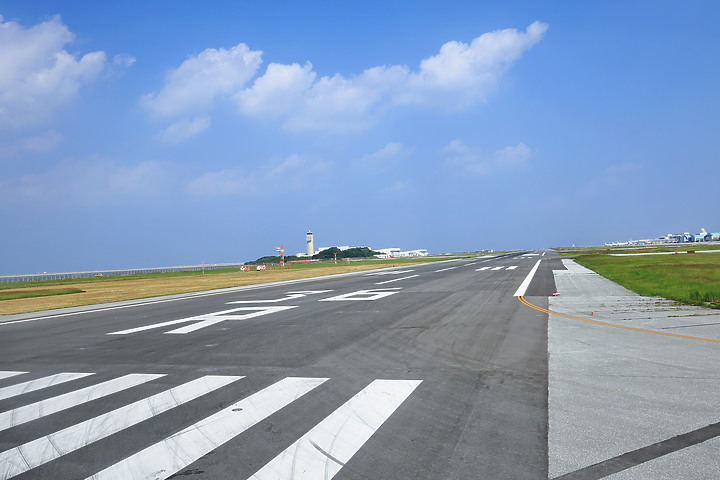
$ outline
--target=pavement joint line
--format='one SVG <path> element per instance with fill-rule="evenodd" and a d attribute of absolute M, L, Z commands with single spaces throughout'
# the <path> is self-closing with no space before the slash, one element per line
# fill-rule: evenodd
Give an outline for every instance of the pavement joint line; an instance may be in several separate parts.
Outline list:
<path fill-rule="evenodd" d="M 517 296 L 518 300 L 526 306 L 533 309 L 549 314 L 593 324 L 638 332 L 665 336 L 691 340 L 707 342 L 720 344 L 720 339 L 716 339 L 701 337 L 691 336 L 673 333 L 627 326 L 614 324 L 565 314 L 540 307 L 531 303 L 523 296 Z"/>

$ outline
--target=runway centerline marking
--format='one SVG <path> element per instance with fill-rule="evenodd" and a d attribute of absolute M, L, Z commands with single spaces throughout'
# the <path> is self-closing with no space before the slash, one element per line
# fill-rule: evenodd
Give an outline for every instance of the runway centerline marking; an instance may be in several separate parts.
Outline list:
<path fill-rule="evenodd" d="M 411 275 L 406 277 L 396 278 L 394 279 L 381 282 L 377 282 L 376 285 L 380 285 L 384 284 L 391 283 L 416 277 L 420 276 L 416 274 L 417 275 Z"/>
<path fill-rule="evenodd" d="M 413 272 L 415 270 L 411 269 L 409 270 L 403 270 L 385 271 L 370 273 L 365 274 L 365 276 L 375 276 L 392 275 L 396 275 Z"/>
<path fill-rule="evenodd" d="M 526 277 L 521 284 L 513 296 L 517 297 L 523 297 L 525 294 L 542 260 L 538 260 Z"/>
<path fill-rule="evenodd" d="M 442 272 L 455 269 L 459 267 L 455 266 L 454 267 L 444 268 L 445 269 L 436 270 L 435 273 Z"/>
<path fill-rule="evenodd" d="M 325 293 L 332 292 L 332 290 L 318 290 L 314 291 L 300 291 L 288 292 L 285 297 L 275 299 L 263 300 L 243 300 L 226 302 L 226 304 L 247 304 L 270 303 L 275 303 L 293 299 L 302 298 L 308 295 Z"/>
<path fill-rule="evenodd" d="M 324 299 L 318 300 L 322 302 L 335 301 L 374 301 L 394 294 L 399 293 L 400 287 L 391 288 L 368 290 L 361 290 Z"/>

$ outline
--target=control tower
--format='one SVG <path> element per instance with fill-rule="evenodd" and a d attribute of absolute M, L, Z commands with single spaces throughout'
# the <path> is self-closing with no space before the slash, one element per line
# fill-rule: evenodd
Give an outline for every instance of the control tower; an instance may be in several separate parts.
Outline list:
<path fill-rule="evenodd" d="M 307 255 L 310 257 L 314 255 L 314 242 L 313 233 L 309 230 L 306 235 L 306 237 Z"/>

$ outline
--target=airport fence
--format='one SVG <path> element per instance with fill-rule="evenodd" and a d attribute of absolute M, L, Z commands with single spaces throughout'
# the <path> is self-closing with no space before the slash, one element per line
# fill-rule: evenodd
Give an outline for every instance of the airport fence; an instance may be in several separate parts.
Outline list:
<path fill-rule="evenodd" d="M 0 283 L 13 283 L 33 281 L 61 280 L 66 279 L 110 276 L 120 276 L 153 273 L 163 273 L 185 271 L 199 271 L 229 268 L 237 268 L 245 264 L 243 263 L 222 263 L 220 264 L 211 264 L 184 266 L 164 267 L 132 269 L 106 270 L 75 272 L 53 273 L 43 273 L 16 275 L 8 275 L 0 276 Z"/>

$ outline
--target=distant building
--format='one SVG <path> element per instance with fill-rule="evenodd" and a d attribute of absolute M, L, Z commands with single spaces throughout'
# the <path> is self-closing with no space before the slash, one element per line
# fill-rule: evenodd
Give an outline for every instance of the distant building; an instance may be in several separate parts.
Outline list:
<path fill-rule="evenodd" d="M 622 246 L 645 245 L 653 245 L 673 243 L 694 243 L 701 242 L 720 241 L 720 233 L 708 233 L 703 227 L 698 234 L 690 234 L 689 232 L 670 234 L 655 239 L 633 240 L 626 242 L 620 242 L 606 243 L 605 246 Z"/>
<path fill-rule="evenodd" d="M 394 258 L 417 257 L 421 257 L 428 256 L 429 252 L 425 249 L 420 249 L 407 251 L 403 251 L 399 248 L 389 248 L 385 249 L 378 249 L 374 251 L 380 252 L 381 255 L 376 255 L 380 258 Z"/>

